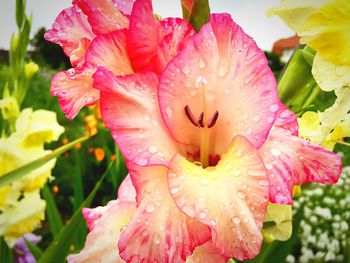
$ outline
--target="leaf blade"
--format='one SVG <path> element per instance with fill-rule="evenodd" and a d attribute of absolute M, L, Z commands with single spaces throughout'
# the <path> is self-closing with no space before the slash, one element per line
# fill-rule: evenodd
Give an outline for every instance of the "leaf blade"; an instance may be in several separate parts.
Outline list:
<path fill-rule="evenodd" d="M 49 154 L 46 155 L 38 159 L 28 163 L 12 171 L 5 174 L 0 177 L 0 187 L 12 182 L 24 176 L 43 165 L 49 161 L 57 157 L 63 153 L 69 150 L 73 147 L 78 143 L 81 143 L 87 140 L 88 138 L 90 138 L 85 136 L 78 139 L 56 149 Z"/>

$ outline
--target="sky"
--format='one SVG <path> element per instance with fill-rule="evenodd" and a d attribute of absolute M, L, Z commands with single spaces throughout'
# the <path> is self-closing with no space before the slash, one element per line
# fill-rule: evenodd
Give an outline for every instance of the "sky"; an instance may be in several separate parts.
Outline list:
<path fill-rule="evenodd" d="M 274 42 L 279 39 L 292 36 L 294 33 L 277 17 L 268 18 L 265 13 L 267 9 L 278 5 L 280 0 L 209 0 L 211 9 L 211 13 L 220 13 L 225 12 L 231 14 L 233 18 L 243 29 L 249 35 L 254 38 L 260 48 L 264 50 L 271 50 Z M 56 17 L 61 10 L 71 5 L 71 0 L 27 0 L 27 11 L 33 15 L 31 36 L 41 27 L 50 28 Z M 0 48 L 8 49 L 11 34 L 17 30 L 15 20 L 15 0 L 0 0 Z M 156 13 L 164 17 L 181 17 L 181 13 L 180 0 L 153 0 L 153 5 Z"/>

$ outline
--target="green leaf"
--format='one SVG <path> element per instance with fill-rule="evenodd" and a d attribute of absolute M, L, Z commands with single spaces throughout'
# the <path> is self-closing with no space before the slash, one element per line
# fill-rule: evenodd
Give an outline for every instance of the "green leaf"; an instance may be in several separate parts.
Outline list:
<path fill-rule="evenodd" d="M 57 237 L 58 234 L 63 226 L 63 223 L 60 215 L 53 197 L 52 196 L 51 192 L 47 184 L 45 184 L 42 190 L 42 195 L 46 202 L 46 212 L 48 219 L 49 225 L 54 238 Z"/>
<path fill-rule="evenodd" d="M 63 227 L 58 235 L 52 242 L 47 249 L 38 262 L 39 263 L 44 263 L 48 262 L 53 263 L 58 263 L 65 262 L 67 256 L 70 251 L 69 249 L 74 236 L 79 229 L 79 228 L 84 222 L 81 211 L 83 207 L 89 207 L 93 199 L 101 185 L 103 180 L 110 171 L 114 164 L 114 162 L 111 162 L 108 167 L 106 171 L 97 183 L 92 191 L 80 207 L 74 214 L 68 223 Z"/>
<path fill-rule="evenodd" d="M 0 256 L 1 262 L 7 263 L 13 262 L 13 255 L 11 250 L 7 245 L 3 237 L 0 237 Z"/>
<path fill-rule="evenodd" d="M 188 20 L 195 29 L 198 32 L 203 25 L 209 21 L 210 17 L 210 9 L 208 0 L 181 0 L 183 16 L 184 19 Z"/>
<path fill-rule="evenodd" d="M 41 257 L 43 253 L 41 249 L 36 245 L 32 243 L 28 240 L 25 237 L 24 239 L 25 243 L 27 246 L 29 250 L 32 254 L 36 260 L 39 260 Z"/>
<path fill-rule="evenodd" d="M 78 139 L 56 149 L 49 154 L 22 166 L 12 171 L 5 174 L 0 177 L 0 187 L 13 182 L 26 175 L 36 169 L 40 167 L 49 161 L 57 157 L 63 153 L 69 150 L 73 147 L 78 143 L 81 143 L 85 141 L 89 138 L 84 136 Z"/>
<path fill-rule="evenodd" d="M 22 27 L 23 21 L 25 17 L 25 13 L 26 1 L 24 0 L 16 0 L 16 19 L 17 25 L 19 29 Z"/>

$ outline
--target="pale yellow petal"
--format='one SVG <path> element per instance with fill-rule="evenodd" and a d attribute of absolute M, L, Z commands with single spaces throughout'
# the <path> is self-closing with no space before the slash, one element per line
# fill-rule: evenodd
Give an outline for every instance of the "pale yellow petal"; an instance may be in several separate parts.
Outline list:
<path fill-rule="evenodd" d="M 39 191 L 34 191 L 36 192 L 25 193 L 22 199 L 18 201 L 16 205 L 8 207 L 2 210 L 2 212 L 0 215 L 0 235 L 5 237 L 7 244 L 11 247 L 13 247 L 18 239 L 23 235 L 31 232 L 40 225 L 40 221 L 44 219 L 45 213 L 44 214 L 46 203 L 40 197 Z"/>
<path fill-rule="evenodd" d="M 51 142 L 57 140 L 62 133 L 64 132 L 64 128 L 58 124 L 57 120 L 57 116 L 55 112 L 44 110 L 40 110 L 34 111 L 29 108 L 23 110 L 18 118 L 16 122 L 16 133 L 21 135 L 24 137 L 23 140 L 24 145 L 28 147 L 33 146 L 38 146 L 42 145 L 46 142 Z"/>
<path fill-rule="evenodd" d="M 327 91 L 331 91 L 340 88 L 344 86 L 350 86 L 350 65 L 337 65 L 330 62 L 326 60 L 318 53 L 317 53 L 314 58 L 312 70 L 312 73 L 317 83 L 322 90 Z M 349 35 L 350 33 L 350 24 L 349 26 Z"/>
<path fill-rule="evenodd" d="M 269 203 L 268 206 L 267 211 L 264 222 L 273 222 L 274 224 L 263 228 L 262 231 L 264 238 L 270 241 L 277 240 L 284 241 L 290 238 L 292 231 L 292 206 L 288 205 L 285 205 Z"/>

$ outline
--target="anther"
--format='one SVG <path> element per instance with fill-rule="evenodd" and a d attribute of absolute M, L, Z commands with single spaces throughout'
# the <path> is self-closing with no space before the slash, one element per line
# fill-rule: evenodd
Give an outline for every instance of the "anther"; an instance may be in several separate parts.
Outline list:
<path fill-rule="evenodd" d="M 201 113 L 198 119 L 198 126 L 200 127 L 204 127 L 204 121 L 203 123 L 204 117 L 204 112 L 201 112 Z"/>
<path fill-rule="evenodd" d="M 219 112 L 217 111 L 216 111 L 211 119 L 208 123 L 208 127 L 207 125 L 208 128 L 212 128 L 216 123 L 219 116 Z"/>
<path fill-rule="evenodd" d="M 186 105 L 184 109 L 187 117 L 194 126 L 199 126 L 199 124 L 195 119 L 188 105 Z"/>

